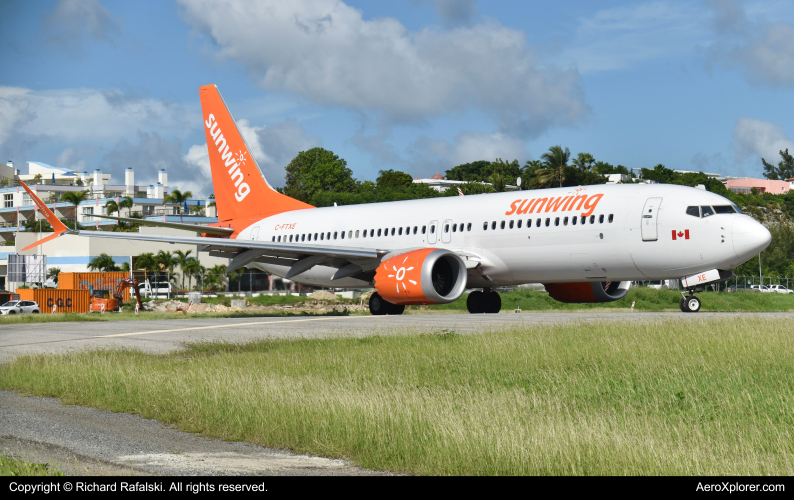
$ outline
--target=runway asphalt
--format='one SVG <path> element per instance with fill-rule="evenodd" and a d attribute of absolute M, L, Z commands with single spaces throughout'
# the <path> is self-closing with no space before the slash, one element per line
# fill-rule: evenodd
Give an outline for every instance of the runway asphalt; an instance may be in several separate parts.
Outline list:
<path fill-rule="evenodd" d="M 573 313 L 504 313 L 495 315 L 441 314 L 386 316 L 341 316 L 232 318 L 112 321 L 95 322 L 36 323 L 0 325 L 0 365 L 23 353 L 56 353 L 73 349 L 115 347 L 133 348 L 152 353 L 163 353 L 178 349 L 186 342 L 222 339 L 231 342 L 242 342 L 265 338 L 329 338 L 343 336 L 385 335 L 398 333 L 454 331 L 458 333 L 481 333 L 495 328 L 528 325 L 545 325 L 558 323 L 604 321 L 631 322 L 650 322 L 671 319 L 689 321 L 701 319 L 738 317 L 755 314 L 765 317 L 780 317 L 794 320 L 794 313 L 708 313 L 686 314 L 678 312 L 577 312 Z"/>

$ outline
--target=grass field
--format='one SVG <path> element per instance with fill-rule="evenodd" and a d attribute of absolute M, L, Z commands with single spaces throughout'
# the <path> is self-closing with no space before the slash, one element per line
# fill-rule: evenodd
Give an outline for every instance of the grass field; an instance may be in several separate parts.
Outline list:
<path fill-rule="evenodd" d="M 420 474 L 603 474 L 790 475 L 794 473 L 794 344 L 790 321 L 757 317 L 724 320 L 626 324 L 606 322 L 487 331 L 473 336 L 443 332 L 319 340 L 263 341 L 242 345 L 210 343 L 188 345 L 184 351 L 156 356 L 131 350 L 106 350 L 20 357 L 0 368 L 0 388 L 60 398 L 64 403 L 85 405 L 160 419 L 184 430 L 330 457 L 345 457 L 365 467 Z"/>
<path fill-rule="evenodd" d="M 3 456 L 0 456 L 0 476 L 63 476 L 63 472 L 49 468 L 48 464 L 39 464 Z"/>

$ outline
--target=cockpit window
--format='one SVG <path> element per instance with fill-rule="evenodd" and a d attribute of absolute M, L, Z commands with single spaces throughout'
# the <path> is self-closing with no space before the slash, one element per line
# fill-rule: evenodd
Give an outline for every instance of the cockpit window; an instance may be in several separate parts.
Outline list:
<path fill-rule="evenodd" d="M 735 212 L 740 214 L 744 213 L 739 209 L 739 207 L 735 205 L 732 205 L 733 208 Z"/>
<path fill-rule="evenodd" d="M 688 206 L 686 210 L 686 214 L 692 216 L 700 218 L 700 214 L 699 207 L 697 206 Z"/>
<path fill-rule="evenodd" d="M 709 216 L 714 215 L 714 213 L 713 209 L 709 206 L 701 206 L 701 218 L 705 218 Z"/>
<path fill-rule="evenodd" d="M 733 207 L 731 206 L 713 206 L 713 208 L 716 214 L 730 214 L 734 213 Z"/>

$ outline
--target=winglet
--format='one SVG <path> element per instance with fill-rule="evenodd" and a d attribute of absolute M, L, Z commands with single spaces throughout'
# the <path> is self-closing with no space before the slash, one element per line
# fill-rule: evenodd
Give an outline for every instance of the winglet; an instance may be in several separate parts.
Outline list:
<path fill-rule="evenodd" d="M 52 239 L 56 238 L 69 231 L 69 228 L 64 225 L 46 205 L 24 182 L 20 181 L 20 183 L 50 224 L 54 230 L 54 234 L 38 241 L 22 249 L 22 251 L 26 251 Z"/>

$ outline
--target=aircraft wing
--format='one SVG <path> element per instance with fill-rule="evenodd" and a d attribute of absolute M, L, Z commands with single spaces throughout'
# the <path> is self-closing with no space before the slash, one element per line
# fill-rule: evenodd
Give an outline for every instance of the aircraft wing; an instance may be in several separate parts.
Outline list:
<path fill-rule="evenodd" d="M 116 220 L 125 222 L 158 227 L 164 227 L 184 230 L 205 233 L 205 234 L 230 235 L 235 231 L 231 228 L 211 226 L 161 221 L 132 218 L 127 218 L 104 215 L 92 214 L 91 217 Z"/>

